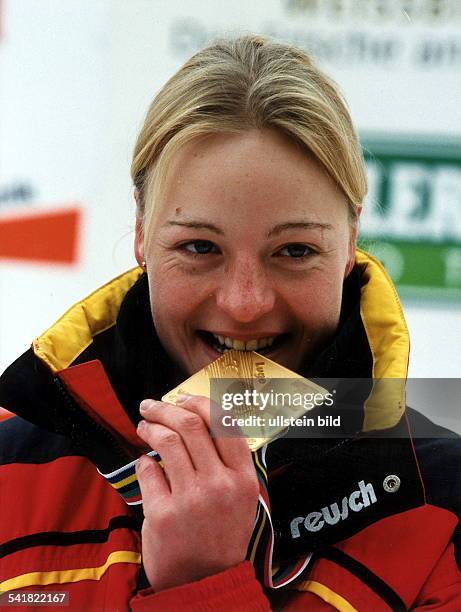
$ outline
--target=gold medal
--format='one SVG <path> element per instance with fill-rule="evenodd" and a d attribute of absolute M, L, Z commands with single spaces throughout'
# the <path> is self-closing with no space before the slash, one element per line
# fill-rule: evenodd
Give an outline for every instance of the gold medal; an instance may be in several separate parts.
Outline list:
<path fill-rule="evenodd" d="M 315 406 L 321 405 L 326 396 L 331 396 L 327 390 L 294 372 L 253 351 L 245 351 L 229 350 L 221 356 L 162 397 L 163 401 L 174 404 L 178 395 L 199 395 L 209 398 L 215 402 L 217 412 L 221 408 L 221 397 L 233 397 L 238 403 L 220 413 L 223 423 L 234 421 L 242 435 L 246 437 L 250 450 L 255 451 L 268 443 L 286 429 L 289 424 L 302 419 L 303 415 Z"/>

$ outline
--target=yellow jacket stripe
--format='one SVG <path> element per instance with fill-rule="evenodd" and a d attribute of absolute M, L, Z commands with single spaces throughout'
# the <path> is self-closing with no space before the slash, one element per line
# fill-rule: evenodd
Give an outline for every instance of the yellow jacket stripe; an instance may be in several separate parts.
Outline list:
<path fill-rule="evenodd" d="M 61 584 L 77 582 L 84 580 L 100 580 L 108 568 L 112 565 L 118 563 L 128 563 L 141 564 L 141 554 L 133 551 L 114 551 L 108 556 L 106 561 L 103 565 L 96 567 L 49 571 L 50 572 L 32 572 L 17 576 L 0 583 L 0 591 L 4 592 L 37 585 Z"/>
<path fill-rule="evenodd" d="M 333 608 L 342 612 L 359 612 L 348 601 L 338 594 L 336 593 L 326 586 L 316 581 L 309 580 L 298 585 L 296 590 L 303 591 L 308 591 L 313 593 L 319 597 L 327 603 Z"/>

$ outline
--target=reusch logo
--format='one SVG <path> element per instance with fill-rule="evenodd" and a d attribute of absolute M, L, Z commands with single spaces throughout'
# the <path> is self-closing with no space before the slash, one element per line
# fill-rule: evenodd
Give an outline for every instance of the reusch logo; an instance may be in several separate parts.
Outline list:
<path fill-rule="evenodd" d="M 290 524 L 292 539 L 297 538 L 301 536 L 299 527 L 302 522 L 306 530 L 310 532 L 315 532 L 319 531 L 324 527 L 325 523 L 332 525 L 336 524 L 341 520 L 345 520 L 349 515 L 349 509 L 353 512 L 358 512 L 378 501 L 371 483 L 366 484 L 363 480 L 358 483 L 359 489 L 352 492 L 349 497 L 345 496 L 342 500 L 341 507 L 341 511 L 337 502 L 323 508 L 319 511 L 310 512 L 306 517 L 297 517 L 292 520 Z"/>

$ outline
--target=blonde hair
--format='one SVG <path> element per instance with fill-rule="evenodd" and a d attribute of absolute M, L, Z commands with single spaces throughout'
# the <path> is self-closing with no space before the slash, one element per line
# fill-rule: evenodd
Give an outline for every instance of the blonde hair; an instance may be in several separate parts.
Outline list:
<path fill-rule="evenodd" d="M 154 209 L 166 177 L 168 167 L 173 155 L 186 143 L 197 137 L 219 133 L 236 133 L 253 129 L 274 128 L 290 137 L 313 155 L 337 184 L 347 198 L 351 218 L 355 219 L 368 189 L 361 149 L 346 104 L 334 83 L 315 66 L 308 54 L 295 46 L 254 35 L 248 35 L 234 39 L 220 40 L 197 53 L 171 77 L 151 103 L 136 143 L 131 170 L 133 182 L 138 192 L 138 211 L 147 238 Z"/>

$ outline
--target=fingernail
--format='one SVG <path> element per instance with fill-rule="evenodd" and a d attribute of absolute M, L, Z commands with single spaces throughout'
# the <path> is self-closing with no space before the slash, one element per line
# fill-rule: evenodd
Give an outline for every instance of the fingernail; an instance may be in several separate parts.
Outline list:
<path fill-rule="evenodd" d="M 147 411 L 148 409 L 161 402 L 157 402 L 157 400 L 149 399 L 144 399 L 140 404 L 140 411 L 143 412 Z"/>
<path fill-rule="evenodd" d="M 193 396 L 192 395 L 184 394 L 178 394 L 176 398 L 176 403 L 181 403 L 181 404 L 185 403 L 190 400 Z"/>
<path fill-rule="evenodd" d="M 149 400 L 143 400 L 140 404 L 140 412 L 144 412 L 145 411 L 149 408 L 150 402 Z"/>
<path fill-rule="evenodd" d="M 142 420 L 140 420 L 137 426 L 137 429 L 140 430 L 144 429 L 145 425 L 146 425 L 146 421 Z"/>

